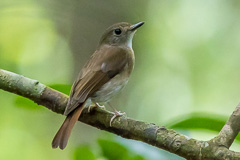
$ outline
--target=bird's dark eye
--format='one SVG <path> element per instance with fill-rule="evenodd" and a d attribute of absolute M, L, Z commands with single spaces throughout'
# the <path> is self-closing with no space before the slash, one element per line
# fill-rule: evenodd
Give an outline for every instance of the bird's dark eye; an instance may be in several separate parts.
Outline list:
<path fill-rule="evenodd" d="M 114 31 L 116 35 L 120 35 L 122 33 L 121 29 L 117 28 L 119 29 L 115 29 Z"/>

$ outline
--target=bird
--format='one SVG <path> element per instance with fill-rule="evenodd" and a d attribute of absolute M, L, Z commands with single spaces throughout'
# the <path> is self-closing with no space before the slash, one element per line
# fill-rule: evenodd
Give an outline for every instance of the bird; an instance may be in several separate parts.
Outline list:
<path fill-rule="evenodd" d="M 59 148 L 63 150 L 67 145 L 70 135 L 75 123 L 76 123 L 85 107 L 90 107 L 94 104 L 99 107 L 101 107 L 100 103 L 106 103 L 127 84 L 128 81 L 134 67 L 135 59 L 134 52 L 132 48 L 132 40 L 134 35 L 138 28 L 142 26 L 145 22 L 140 22 L 132 25 L 132 24 L 125 22 L 120 22 L 113 25 L 106 29 L 101 38 L 98 45 L 96 50 L 93 54 L 89 60 L 84 66 L 75 80 L 72 86 L 69 99 L 64 113 L 67 117 L 56 134 L 52 142 L 52 148 Z M 115 117 L 124 115 L 120 111 L 119 113 L 116 109 L 112 118 L 110 122 L 110 126 Z"/>

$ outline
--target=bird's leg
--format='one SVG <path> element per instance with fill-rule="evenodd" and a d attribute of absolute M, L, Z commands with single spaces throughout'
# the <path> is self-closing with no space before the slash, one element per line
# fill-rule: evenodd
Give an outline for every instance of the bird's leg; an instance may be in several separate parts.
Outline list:
<path fill-rule="evenodd" d="M 91 108 L 96 106 L 94 105 L 96 104 L 92 104 L 88 106 L 88 113 L 92 112 L 91 111 Z"/>
<path fill-rule="evenodd" d="M 104 110 L 105 106 L 103 105 L 98 104 L 100 103 L 95 103 L 88 106 L 88 114 L 90 112 L 92 107 L 96 107 L 103 108 Z"/>
<path fill-rule="evenodd" d="M 110 128 L 112 123 L 112 122 L 116 117 L 120 117 L 124 115 L 125 113 L 126 112 L 120 113 L 122 112 L 118 111 L 113 107 L 112 106 L 109 102 L 108 105 L 114 110 L 114 114 L 110 121 Z"/>

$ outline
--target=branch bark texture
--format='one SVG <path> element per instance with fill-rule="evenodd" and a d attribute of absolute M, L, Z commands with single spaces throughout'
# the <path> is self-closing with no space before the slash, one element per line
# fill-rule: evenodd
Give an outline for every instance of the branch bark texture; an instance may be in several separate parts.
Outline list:
<path fill-rule="evenodd" d="M 113 113 L 107 111 L 99 108 L 96 108 L 89 113 L 88 113 L 86 108 L 78 120 L 82 122 L 102 130 L 108 131 L 125 138 L 141 141 L 176 154 L 190 160 L 217 160 L 221 159 L 236 160 L 240 160 L 240 153 L 229 150 L 229 149 L 240 129 L 240 106 L 237 107 L 225 125 L 216 137 L 208 141 L 200 141 L 190 138 L 171 129 L 167 129 L 166 127 L 135 120 L 125 116 L 117 118 L 112 122 L 112 127 L 110 127 L 109 123 Z M 40 105 L 44 106 L 57 113 L 63 114 L 66 105 L 68 100 L 68 96 L 60 92 L 46 86 L 36 80 L 33 80 L 17 74 L 4 70 L 0 69 L 0 89 L 17 94 L 30 99 Z"/>

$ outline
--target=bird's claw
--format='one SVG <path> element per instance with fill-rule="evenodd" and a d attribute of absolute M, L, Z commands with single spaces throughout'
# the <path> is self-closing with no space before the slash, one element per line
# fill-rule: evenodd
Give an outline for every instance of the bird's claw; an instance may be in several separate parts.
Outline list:
<path fill-rule="evenodd" d="M 88 113 L 92 112 L 91 111 L 91 108 L 96 106 L 94 105 L 89 105 L 88 108 Z"/>
<path fill-rule="evenodd" d="M 120 111 L 115 111 L 114 114 L 115 115 L 111 118 L 110 122 L 110 126 L 111 128 L 112 121 L 117 117 L 124 116 L 122 115 L 127 114 L 125 112 L 121 113 Z"/>

